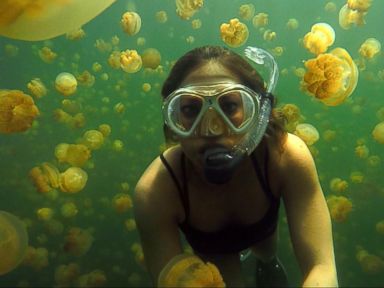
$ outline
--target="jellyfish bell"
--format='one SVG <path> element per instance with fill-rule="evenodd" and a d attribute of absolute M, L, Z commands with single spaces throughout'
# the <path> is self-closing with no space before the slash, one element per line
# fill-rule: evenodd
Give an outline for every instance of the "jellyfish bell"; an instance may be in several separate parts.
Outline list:
<path fill-rule="evenodd" d="M 28 235 L 24 223 L 15 216 L 9 213 L 4 211 L 0 211 L 0 276 L 4 275 L 13 270 L 21 263 L 25 255 L 28 244 Z"/>
<path fill-rule="evenodd" d="M 57 75 L 55 82 L 55 86 L 56 90 L 64 96 L 69 96 L 75 93 L 77 89 L 77 81 L 75 77 L 70 73 L 66 72 L 63 72 Z"/>
<path fill-rule="evenodd" d="M 310 32 L 306 34 L 303 40 L 303 43 L 306 49 L 307 49 L 312 53 L 317 55 L 325 52 L 328 48 L 330 46 L 334 43 L 335 37 L 335 32 L 333 28 L 329 24 L 325 23 L 315 23 L 312 27 Z"/>
<path fill-rule="evenodd" d="M 359 50 L 359 54 L 363 57 L 367 59 L 371 59 L 377 55 L 381 50 L 381 43 L 375 38 L 369 38 L 364 41 L 364 43 L 360 46 Z"/>
<path fill-rule="evenodd" d="M 18 40 L 35 41 L 47 40 L 77 29 L 94 18 L 116 1 L 114 0 L 73 0 L 69 1 L 57 0 L 42 0 L 38 1 L 32 0 L 26 0 L 22 1 L 0 1 L 0 35 Z"/>
<path fill-rule="evenodd" d="M 80 191 L 84 188 L 86 184 L 88 179 L 88 175 L 85 171 L 78 167 L 69 167 L 65 172 L 61 173 L 60 186 L 61 191 L 67 193 L 76 193 Z"/>

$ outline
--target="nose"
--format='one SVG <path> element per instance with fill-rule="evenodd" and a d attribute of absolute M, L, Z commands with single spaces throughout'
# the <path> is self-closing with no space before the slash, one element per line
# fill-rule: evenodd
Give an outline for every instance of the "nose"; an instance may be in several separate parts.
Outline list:
<path fill-rule="evenodd" d="M 209 108 L 206 113 L 203 117 L 201 121 L 200 130 L 200 135 L 205 136 L 219 136 L 225 133 L 225 124 L 223 121 L 222 117 L 215 111 L 211 108 Z"/>

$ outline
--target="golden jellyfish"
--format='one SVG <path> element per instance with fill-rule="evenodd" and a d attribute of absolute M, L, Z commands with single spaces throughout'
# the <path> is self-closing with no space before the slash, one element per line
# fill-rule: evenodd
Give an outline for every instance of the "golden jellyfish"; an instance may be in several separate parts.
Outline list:
<path fill-rule="evenodd" d="M 78 287 L 105 287 L 107 282 L 107 278 L 104 271 L 96 269 L 97 270 L 94 270 L 89 273 L 82 275 L 76 279 L 75 285 L 73 286 Z"/>
<path fill-rule="evenodd" d="M 77 29 L 70 31 L 66 33 L 66 37 L 68 40 L 75 41 L 79 40 L 85 37 L 85 31 L 81 28 L 77 28 Z"/>
<path fill-rule="evenodd" d="M 28 246 L 22 264 L 31 267 L 35 270 L 38 271 L 48 266 L 49 264 L 48 255 L 48 251 L 45 247 L 40 247 L 36 248 L 31 246 Z"/>
<path fill-rule="evenodd" d="M 360 265 L 364 273 L 368 274 L 369 275 L 374 275 L 381 274 L 384 270 L 384 261 L 378 256 L 371 254 L 366 250 L 360 247 L 359 247 L 356 254 L 356 258 Z"/>
<path fill-rule="evenodd" d="M 67 202 L 63 204 L 60 209 L 61 215 L 65 218 L 71 218 L 75 217 L 78 213 L 78 209 L 75 203 L 71 202 Z"/>
<path fill-rule="evenodd" d="M 25 255 L 28 244 L 28 236 L 26 228 L 23 222 L 15 216 L 7 212 L 0 210 L 0 275 L 1 276 L 15 269 L 22 261 Z"/>
<path fill-rule="evenodd" d="M 76 101 L 69 99 L 64 99 L 61 101 L 62 107 L 62 109 L 66 112 L 71 114 L 75 114 L 80 112 L 81 110 L 81 104 L 77 101 Z"/>
<path fill-rule="evenodd" d="M 122 141 L 118 139 L 117 139 L 113 141 L 112 144 L 112 150 L 117 151 L 115 152 L 120 152 L 124 149 L 124 145 L 123 141 Z"/>
<path fill-rule="evenodd" d="M 125 109 L 125 105 L 121 102 L 117 103 L 114 107 L 114 111 L 118 114 L 120 114 L 124 113 Z"/>
<path fill-rule="evenodd" d="M 22 1 L 0 1 L 0 35 L 15 39 L 31 41 L 39 41 L 53 38 L 79 28 L 91 20 L 111 5 L 116 0 L 101 0 L 97 1 L 91 0 L 74 0 L 70 1 L 54 0 L 24 0 Z"/>
<path fill-rule="evenodd" d="M 374 127 L 374 128 L 372 132 L 372 136 L 375 141 L 381 144 L 384 144 L 384 121 L 379 123 Z"/>
<path fill-rule="evenodd" d="M 353 208 L 352 202 L 347 198 L 343 196 L 338 196 L 332 195 L 328 197 L 327 198 L 327 203 L 330 213 L 331 219 L 337 222 L 345 222 Z"/>
<path fill-rule="evenodd" d="M 69 96 L 75 93 L 77 89 L 77 81 L 75 77 L 75 76 L 70 73 L 66 72 L 59 73 L 55 80 L 55 86 L 56 90 L 64 96 Z"/>
<path fill-rule="evenodd" d="M 57 53 L 53 52 L 50 47 L 42 47 L 38 52 L 40 58 L 46 63 L 52 63 L 57 57 Z"/>
<path fill-rule="evenodd" d="M 249 34 L 248 28 L 245 24 L 240 22 L 238 18 L 234 18 L 229 21 L 229 23 L 225 23 L 221 24 L 220 29 L 221 38 L 228 46 L 233 47 L 238 47 L 242 45 L 247 41 Z"/>
<path fill-rule="evenodd" d="M 100 52 L 108 52 L 112 51 L 112 47 L 111 43 L 109 43 L 105 41 L 102 39 L 97 39 L 94 45 Z"/>
<path fill-rule="evenodd" d="M 94 238 L 89 230 L 84 229 L 77 227 L 71 227 L 65 237 L 65 242 L 63 247 L 64 251 L 72 255 L 79 257 L 87 253 L 93 244 Z"/>
<path fill-rule="evenodd" d="M 176 12 L 179 17 L 184 20 L 188 20 L 202 7 L 204 3 L 203 0 L 175 0 L 176 6 Z"/>
<path fill-rule="evenodd" d="M 162 24 L 167 22 L 168 21 L 168 17 L 166 11 L 162 10 L 158 11 L 157 11 L 155 15 L 155 18 L 158 23 L 162 23 Z"/>
<path fill-rule="evenodd" d="M 122 18 L 120 22 L 121 24 L 121 26 L 124 32 L 131 36 L 135 35 L 140 31 L 141 27 L 141 19 L 140 15 L 135 12 L 125 12 L 122 16 Z"/>
<path fill-rule="evenodd" d="M 135 73 L 139 71 L 141 69 L 142 65 L 142 59 L 140 55 L 138 54 L 136 50 L 125 50 L 127 51 L 122 51 L 120 54 L 120 68 L 124 71 L 128 73 Z"/>
<path fill-rule="evenodd" d="M 142 54 L 141 53 L 142 63 L 143 67 L 146 68 L 156 69 L 160 64 L 161 60 L 161 55 L 159 51 L 157 49 L 153 48 L 149 48 L 145 50 L 144 50 Z"/>
<path fill-rule="evenodd" d="M 87 146 L 88 148 L 92 150 L 96 150 L 100 149 L 104 142 L 104 136 L 101 131 L 95 130 L 87 130 L 84 134 L 82 138 L 82 140 L 83 144 Z"/>
<path fill-rule="evenodd" d="M 33 167 L 29 173 L 29 175 L 38 191 L 38 192 L 42 193 L 46 193 L 59 187 L 60 185 L 60 174 L 58 170 L 53 164 L 47 162 L 43 162 L 40 166 Z"/>
<path fill-rule="evenodd" d="M 331 191 L 339 193 L 344 192 L 348 187 L 348 182 L 337 177 L 332 179 L 331 179 L 330 183 L 330 187 Z"/>
<path fill-rule="evenodd" d="M 128 219 L 124 222 L 125 226 L 128 231 L 134 231 L 136 228 L 136 223 L 134 219 L 130 218 L 131 219 Z"/>
<path fill-rule="evenodd" d="M 277 36 L 276 32 L 269 29 L 268 29 L 264 31 L 263 35 L 263 39 L 266 41 L 271 41 L 275 40 Z"/>
<path fill-rule="evenodd" d="M 35 98 L 39 99 L 46 95 L 47 94 L 47 90 L 45 86 L 42 81 L 38 78 L 33 78 L 27 85 L 27 87 L 30 92 Z"/>
<path fill-rule="evenodd" d="M 48 221 L 52 219 L 54 214 L 54 212 L 52 208 L 46 207 L 42 207 L 44 208 L 39 208 L 36 212 L 36 214 L 39 220 L 44 221 Z"/>
<path fill-rule="evenodd" d="M 377 222 L 375 226 L 375 228 L 378 234 L 383 235 L 384 235 L 384 220 L 380 220 L 382 221 Z"/>
<path fill-rule="evenodd" d="M 111 131 L 111 126 L 108 124 L 103 124 L 99 125 L 98 129 L 103 135 L 103 137 L 108 137 L 110 135 Z"/>
<path fill-rule="evenodd" d="M 5 134 L 18 132 L 22 132 L 27 130 L 31 127 L 34 120 L 39 114 L 39 111 L 33 100 L 31 96 L 25 94 L 21 91 L 17 90 L 0 90 L 0 133 L 5 133 Z"/>
<path fill-rule="evenodd" d="M 372 0 L 347 0 L 347 5 L 349 9 L 356 10 L 360 12 L 367 12 L 370 7 L 372 3 Z"/>
<path fill-rule="evenodd" d="M 72 286 L 74 280 L 77 279 L 80 274 L 80 268 L 78 264 L 76 263 L 70 263 L 67 265 L 59 265 L 55 270 L 54 276 L 55 282 L 58 286 L 63 287 L 68 287 Z"/>
<path fill-rule="evenodd" d="M 146 38 L 142 37 L 138 37 L 136 42 L 138 46 L 144 46 L 146 43 Z"/>
<path fill-rule="evenodd" d="M 369 148 L 364 144 L 360 145 L 357 145 L 355 148 L 355 155 L 359 158 L 365 159 L 366 158 L 369 156 Z"/>
<path fill-rule="evenodd" d="M 251 4 L 244 4 L 239 7 L 239 17 L 243 19 L 244 20 L 248 21 L 252 19 L 254 17 L 255 9 L 254 5 L 250 3 Z"/>
<path fill-rule="evenodd" d="M 378 167 L 381 163 L 381 158 L 377 155 L 372 155 L 367 158 L 367 162 L 368 166 L 373 167 Z"/>
<path fill-rule="evenodd" d="M 202 23 L 201 19 L 195 19 L 191 21 L 191 22 L 192 29 L 195 29 L 196 30 L 201 28 L 202 27 Z"/>
<path fill-rule="evenodd" d="M 294 134 L 301 138 L 308 146 L 310 146 L 317 142 L 319 139 L 319 134 L 317 130 L 313 125 L 306 123 L 300 123 L 302 124 L 298 124 L 295 129 Z"/>
<path fill-rule="evenodd" d="M 60 178 L 61 182 L 60 183 L 60 188 L 62 192 L 71 193 L 76 193 L 84 189 L 88 179 L 88 175 L 85 171 L 78 167 L 69 167 L 65 172 L 61 173 Z"/>
<path fill-rule="evenodd" d="M 284 52 L 284 48 L 281 46 L 277 46 L 271 49 L 272 54 L 276 57 L 278 57 L 282 56 L 282 55 Z"/>
<path fill-rule="evenodd" d="M 17 46 L 10 44 L 6 44 L 4 47 L 4 51 L 7 56 L 9 57 L 13 57 L 17 56 L 19 52 L 19 48 Z"/>
<path fill-rule="evenodd" d="M 118 51 L 113 51 L 110 55 L 108 59 L 108 65 L 114 69 L 120 69 L 120 52 Z"/>
<path fill-rule="evenodd" d="M 359 50 L 359 54 L 364 58 L 367 59 L 371 59 L 381 52 L 381 44 L 377 39 L 373 38 L 369 38 L 364 41 L 364 43 L 360 46 Z"/>
<path fill-rule="evenodd" d="M 365 177 L 363 173 L 359 171 L 353 171 L 352 173 L 351 171 L 350 178 L 351 182 L 356 184 L 360 184 L 364 182 L 364 179 Z"/>
<path fill-rule="evenodd" d="M 171 259 L 160 273 L 158 281 L 158 286 L 161 287 L 225 287 L 225 284 L 221 275 L 220 272 L 215 265 L 209 262 L 205 263 L 198 257 L 194 255 L 180 254 Z"/>
<path fill-rule="evenodd" d="M 76 78 L 79 84 L 83 85 L 87 87 L 92 87 L 94 85 L 95 81 L 95 76 L 91 74 L 88 70 L 86 70 L 76 77 Z"/>
<path fill-rule="evenodd" d="M 131 209 L 133 207 L 133 203 L 131 198 L 129 194 L 120 193 L 116 195 L 115 195 L 112 200 L 112 204 L 116 212 L 120 214 L 124 213 Z"/>
<path fill-rule="evenodd" d="M 324 7 L 324 10 L 329 13 L 333 13 L 336 12 L 337 7 L 335 3 L 333 2 L 327 2 Z"/>
<path fill-rule="evenodd" d="M 361 26 L 365 24 L 365 22 L 364 17 L 367 12 L 360 12 L 357 10 L 350 9 L 346 3 L 340 10 L 339 13 L 339 24 L 341 28 L 346 29 L 346 30 L 350 28 L 352 24 L 354 24 L 358 26 Z"/>
<path fill-rule="evenodd" d="M 329 53 L 317 55 L 317 58 L 308 60 L 304 63 L 307 70 L 303 78 L 302 86 L 308 93 L 328 106 L 336 106 L 344 102 L 353 92 L 358 82 L 358 69 L 350 56 L 346 50 L 342 48 L 336 48 Z"/>
<path fill-rule="evenodd" d="M 291 18 L 287 21 L 286 26 L 288 30 L 295 30 L 299 27 L 299 23 L 297 19 L 293 18 Z"/>
<path fill-rule="evenodd" d="M 146 82 L 147 83 L 143 83 L 142 88 L 143 91 L 147 93 L 148 92 L 150 91 L 152 87 L 151 84 Z"/>
<path fill-rule="evenodd" d="M 98 71 L 99 73 L 102 69 L 102 65 L 98 62 L 94 62 L 92 65 L 92 70 L 97 73 Z"/>
<path fill-rule="evenodd" d="M 305 48 L 310 52 L 316 55 L 318 55 L 325 52 L 328 48 L 330 46 L 334 43 L 335 37 L 335 32 L 333 28 L 329 24 L 325 23 L 317 23 L 312 26 L 311 31 L 307 33 L 304 37 L 303 42 Z"/>
<path fill-rule="evenodd" d="M 55 155 L 59 162 L 60 163 L 67 163 L 73 166 L 82 167 L 88 161 L 91 156 L 91 152 L 90 150 L 86 145 L 82 144 L 73 144 L 61 143 L 55 146 Z"/>
<path fill-rule="evenodd" d="M 337 136 L 337 132 L 334 130 L 328 129 L 323 132 L 322 140 L 323 139 L 328 142 L 330 142 L 334 140 L 335 140 L 336 136 Z"/>
<path fill-rule="evenodd" d="M 269 15 L 265 13 L 258 13 L 258 14 L 254 16 L 252 20 L 253 26 L 257 28 L 267 26 L 269 22 Z"/>

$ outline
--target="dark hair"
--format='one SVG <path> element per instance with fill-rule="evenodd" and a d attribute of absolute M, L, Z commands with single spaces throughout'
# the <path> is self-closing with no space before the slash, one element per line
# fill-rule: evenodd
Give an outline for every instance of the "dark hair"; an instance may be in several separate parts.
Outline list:
<path fill-rule="evenodd" d="M 163 98 L 164 99 L 175 90 L 179 88 L 184 79 L 194 70 L 212 61 L 216 62 L 230 71 L 237 76 L 241 80 L 242 84 L 258 92 L 264 93 L 266 92 L 263 79 L 255 69 L 241 56 L 230 50 L 220 46 L 202 46 L 194 49 L 188 52 L 178 59 L 172 68 L 168 76 L 163 85 L 161 93 Z M 267 130 L 266 135 L 272 137 L 276 144 L 282 144 L 283 139 L 286 134 L 283 128 L 284 120 L 280 113 L 273 109 Z M 164 126 L 164 131 L 167 142 L 172 140 L 172 134 L 167 127 Z M 276 102 L 274 101 L 273 105 L 275 108 Z"/>

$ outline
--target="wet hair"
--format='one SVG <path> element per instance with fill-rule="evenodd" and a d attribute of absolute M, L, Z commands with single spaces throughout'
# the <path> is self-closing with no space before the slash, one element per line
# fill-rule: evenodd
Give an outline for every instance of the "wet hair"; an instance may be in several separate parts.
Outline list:
<path fill-rule="evenodd" d="M 249 64 L 247 60 L 234 52 L 224 47 L 218 46 L 203 46 L 193 49 L 185 54 L 176 61 L 163 85 L 161 93 L 164 100 L 170 93 L 171 93 L 180 87 L 185 78 L 193 71 L 213 61 L 226 68 L 239 78 L 242 84 L 261 94 L 265 93 L 266 89 L 262 78 L 258 72 Z M 275 109 L 273 108 L 267 130 L 264 137 L 271 137 L 274 141 L 275 144 L 279 144 L 281 146 L 286 135 L 286 133 L 283 128 L 284 124 L 284 120 L 280 113 Z M 167 142 L 172 142 L 172 132 L 164 125 L 164 131 Z M 274 108 L 276 105 L 276 101 L 274 96 L 273 106 Z"/>

